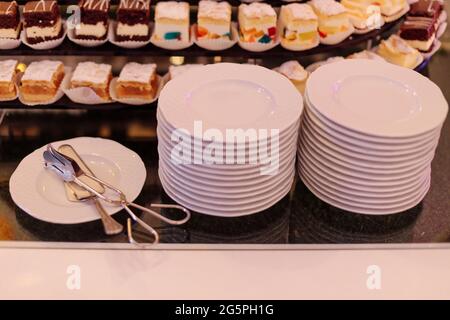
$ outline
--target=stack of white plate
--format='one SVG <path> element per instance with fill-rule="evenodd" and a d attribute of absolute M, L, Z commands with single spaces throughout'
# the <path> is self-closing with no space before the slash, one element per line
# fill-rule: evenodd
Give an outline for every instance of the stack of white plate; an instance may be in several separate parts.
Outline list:
<path fill-rule="evenodd" d="M 250 214 L 262 211 L 272 206 L 289 192 L 295 176 L 295 164 L 298 129 L 303 106 L 303 99 L 288 79 L 275 72 L 258 66 L 223 63 L 193 69 L 169 82 L 162 91 L 158 103 L 158 127 L 159 175 L 163 188 L 170 197 L 180 204 L 196 212 L 219 216 L 237 216 Z M 240 130 L 248 135 L 240 135 L 243 140 L 234 139 L 232 130 Z"/>
<path fill-rule="evenodd" d="M 308 80 L 305 96 L 306 109 L 302 123 L 298 152 L 298 168 L 300 176 L 305 185 L 320 199 L 336 207 L 352 212 L 368 214 L 389 214 L 401 212 L 417 205 L 425 196 L 430 186 L 430 166 L 439 139 L 441 128 L 448 112 L 448 105 L 441 91 L 435 84 L 414 71 L 381 62 L 365 60 L 347 60 L 320 67 Z"/>

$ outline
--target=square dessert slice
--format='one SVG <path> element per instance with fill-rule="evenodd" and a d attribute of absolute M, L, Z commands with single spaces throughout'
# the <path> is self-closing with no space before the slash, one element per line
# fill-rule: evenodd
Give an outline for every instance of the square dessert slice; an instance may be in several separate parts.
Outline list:
<path fill-rule="evenodd" d="M 108 26 L 108 14 L 110 5 L 108 0 L 80 0 L 78 5 L 80 9 L 81 17 L 80 25 L 75 29 L 76 38 L 83 39 L 101 40 L 106 38 L 107 34 Z"/>
<path fill-rule="evenodd" d="M 256 2 L 249 4 L 242 4 L 239 6 L 238 15 L 239 30 L 242 41 L 248 42 L 270 43 L 276 41 L 276 34 L 277 16 L 275 11 L 269 4 Z"/>
<path fill-rule="evenodd" d="M 347 11 L 344 6 L 336 1 L 332 0 L 312 0 L 311 3 L 312 6 L 319 19 L 319 25 L 318 29 L 321 38 L 325 38 L 347 33 L 352 25 L 349 18 Z"/>
<path fill-rule="evenodd" d="M 14 39 L 18 39 L 20 31 L 20 15 L 18 6 L 15 0 L 10 2 L 0 2 L 0 38 Z"/>
<path fill-rule="evenodd" d="M 56 1 L 39 0 L 41 1 L 31 1 L 26 3 L 23 11 L 24 19 L 24 25 L 27 41 L 32 44 L 34 44 L 45 41 L 57 39 L 61 37 L 63 33 L 62 23 L 58 5 Z"/>
<path fill-rule="evenodd" d="M 426 52 L 430 50 L 432 46 L 435 39 L 436 29 L 436 19 L 432 18 L 424 17 L 412 16 L 408 16 L 405 21 L 402 25 L 400 29 L 400 37 L 406 41 L 410 45 L 418 50 Z"/>
<path fill-rule="evenodd" d="M 383 22 L 380 5 L 376 1 L 362 0 L 341 0 L 341 4 L 346 8 L 349 17 L 354 27 L 358 30 L 370 30 L 381 27 Z"/>
<path fill-rule="evenodd" d="M 130 40 L 135 41 L 147 41 L 150 37 L 150 30 L 149 26 L 150 20 L 150 0 L 121 0 L 117 12 L 117 20 L 116 39 L 119 41 L 126 41 Z"/>
<path fill-rule="evenodd" d="M 197 35 L 198 39 L 218 39 L 222 38 L 227 39 L 231 39 L 231 7 L 229 3 L 224 1 L 222 2 L 218 2 L 210 0 L 201 0 L 199 4 L 197 20 Z"/>
<path fill-rule="evenodd" d="M 203 64 L 186 64 L 177 66 L 173 65 L 169 66 L 169 77 L 171 80 L 179 76 L 192 69 L 198 68 L 203 66 Z"/>
<path fill-rule="evenodd" d="M 4 100 L 9 99 L 13 99 L 17 96 L 15 81 L 16 83 L 16 77 L 17 73 L 16 69 L 19 61 L 10 59 L 6 60 L 0 61 L 0 99 Z"/>
<path fill-rule="evenodd" d="M 302 4 L 294 3 L 292 4 L 281 6 L 280 21 L 279 25 L 282 31 L 282 41 L 289 43 L 303 45 L 307 48 L 313 47 L 319 43 L 318 24 L 318 18 L 309 4 Z"/>
<path fill-rule="evenodd" d="M 417 66 L 418 57 L 420 56 L 420 52 L 416 49 L 412 47 L 405 41 L 397 35 L 392 35 L 390 38 L 381 42 L 378 49 L 378 54 L 387 61 L 394 64 L 409 68 L 413 68 Z"/>
<path fill-rule="evenodd" d="M 309 74 L 297 60 L 291 60 L 293 61 L 288 61 L 282 64 L 277 70 L 278 72 L 282 74 L 290 80 L 301 94 L 304 94 L 306 82 Z"/>
<path fill-rule="evenodd" d="M 155 97 L 158 86 L 158 79 L 156 73 L 156 64 L 141 64 L 133 62 L 128 62 L 123 68 L 116 83 L 116 94 L 119 99 L 126 98 L 135 98 L 149 100 L 153 99 Z"/>
<path fill-rule="evenodd" d="M 20 92 L 25 100 L 31 102 L 44 102 L 52 99 L 56 94 L 64 77 L 64 66 L 62 62 L 49 60 L 32 62 L 26 69 L 21 79 Z"/>
<path fill-rule="evenodd" d="M 72 76 L 70 83 L 70 88 L 87 87 L 91 88 L 98 96 L 105 100 L 110 100 L 109 89 L 109 85 L 112 78 L 112 69 L 111 65 L 107 64 L 99 64 L 92 62 L 79 62 Z"/>
<path fill-rule="evenodd" d="M 185 2 L 167 1 L 169 2 L 158 2 L 155 9 L 155 29 L 154 34 L 155 40 L 172 40 L 189 41 L 190 38 L 189 33 L 190 29 L 189 22 L 189 4 Z"/>

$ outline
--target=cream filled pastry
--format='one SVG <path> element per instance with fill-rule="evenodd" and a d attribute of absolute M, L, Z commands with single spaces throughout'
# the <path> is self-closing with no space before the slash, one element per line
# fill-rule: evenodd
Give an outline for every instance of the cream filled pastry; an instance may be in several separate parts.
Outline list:
<path fill-rule="evenodd" d="M 375 29 L 381 27 L 384 22 L 381 14 L 381 10 L 380 6 L 377 1 L 367 0 L 341 0 L 341 3 L 346 9 L 351 22 L 352 22 L 355 29 L 363 31 L 367 31 Z"/>
<path fill-rule="evenodd" d="M 287 77 L 295 86 L 300 93 L 304 94 L 306 82 L 309 74 L 297 60 L 291 60 L 293 61 L 288 61 L 284 63 L 278 67 L 277 71 Z"/>
<path fill-rule="evenodd" d="M 253 3 L 249 4 L 241 4 L 239 7 L 238 13 L 239 33 L 242 41 L 252 43 L 256 42 L 263 43 L 270 43 L 276 41 L 277 25 L 277 16 L 275 10 L 269 5 L 265 3 Z"/>
<path fill-rule="evenodd" d="M 411 46 L 403 39 L 396 35 L 392 35 L 389 39 L 382 41 L 379 46 L 377 53 L 387 61 L 394 64 L 409 68 L 416 68 L 417 62 L 421 56 L 419 51 Z"/>
<path fill-rule="evenodd" d="M 318 29 L 322 44 L 336 44 L 342 41 L 350 35 L 355 30 L 350 20 L 346 8 L 335 0 L 312 0 L 311 4 L 319 19 L 319 25 Z"/>
<path fill-rule="evenodd" d="M 29 102 L 45 102 L 51 100 L 56 95 L 65 74 L 64 71 L 64 66 L 62 62 L 50 60 L 44 60 L 40 61 L 32 62 L 26 69 L 21 79 L 20 87 L 20 91 L 24 99 Z"/>
<path fill-rule="evenodd" d="M 0 99 L 3 100 L 13 99 L 17 96 L 16 87 L 16 81 L 17 71 L 16 69 L 19 61 L 10 59 L 6 60 L 0 61 Z"/>
<path fill-rule="evenodd" d="M 149 25 L 150 21 L 150 0 L 121 0 L 117 12 L 117 17 L 116 40 L 119 41 L 147 41 L 150 37 L 150 29 Z"/>
<path fill-rule="evenodd" d="M 155 9 L 155 28 L 153 36 L 155 40 L 169 40 L 190 41 L 189 9 L 189 4 L 186 2 L 166 1 L 168 2 L 158 2 Z"/>
<path fill-rule="evenodd" d="M 313 9 L 307 4 L 292 3 L 294 4 L 285 5 L 281 7 L 279 22 L 279 28 L 281 31 L 281 43 L 291 48 L 295 48 L 299 50 L 304 50 L 312 48 L 318 45 L 320 40 L 318 29 L 318 18 Z"/>
<path fill-rule="evenodd" d="M 0 38 L 9 39 L 18 39 L 19 37 L 21 27 L 20 18 L 19 8 L 16 1 L 9 2 L 0 2 Z"/>
<path fill-rule="evenodd" d="M 73 88 L 84 87 L 88 87 L 92 89 L 98 96 L 105 100 L 110 100 L 109 91 L 109 85 L 112 78 L 112 69 L 111 65 L 107 64 L 99 64 L 92 62 L 80 62 L 77 66 L 74 72 L 70 81 L 70 87 Z"/>
<path fill-rule="evenodd" d="M 119 99 L 132 98 L 150 100 L 154 98 L 156 94 L 158 83 L 156 72 L 156 64 L 141 64 L 133 62 L 128 62 L 122 69 L 119 77 L 116 82 L 116 94 Z"/>
<path fill-rule="evenodd" d="M 80 0 L 78 5 L 80 9 L 81 18 L 80 19 L 80 23 L 75 30 L 75 34 L 77 38 L 82 39 L 87 39 L 98 40 L 105 39 L 107 34 L 108 26 L 108 18 L 110 5 L 109 4 L 109 0 Z"/>
<path fill-rule="evenodd" d="M 56 1 L 41 0 L 39 1 L 30 1 L 25 4 L 23 13 L 24 19 L 24 25 L 26 37 L 29 43 L 34 44 L 45 41 L 61 38 L 63 34 L 63 28 L 59 8 Z"/>
<path fill-rule="evenodd" d="M 377 0 L 376 3 L 381 6 L 380 7 L 381 13 L 386 21 L 387 22 L 393 21 L 399 18 L 407 12 L 409 8 L 409 5 L 407 0 Z"/>
<path fill-rule="evenodd" d="M 197 21 L 197 39 L 231 39 L 231 7 L 229 3 L 224 1 L 218 2 L 210 0 L 203 0 L 199 2 Z"/>

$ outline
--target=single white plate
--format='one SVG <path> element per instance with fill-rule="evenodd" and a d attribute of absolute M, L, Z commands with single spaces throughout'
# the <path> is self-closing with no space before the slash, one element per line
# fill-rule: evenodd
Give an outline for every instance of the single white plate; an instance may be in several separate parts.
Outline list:
<path fill-rule="evenodd" d="M 308 104 L 303 115 L 317 128 L 319 128 L 323 131 L 327 132 L 329 136 L 333 135 L 333 138 L 345 143 L 357 146 L 366 149 L 385 151 L 406 150 L 418 147 L 423 144 L 426 143 L 440 135 L 441 127 L 438 128 L 428 134 L 418 138 L 417 141 L 413 140 L 407 140 L 404 142 L 397 142 L 367 141 L 359 137 L 358 134 L 351 131 L 348 131 L 324 118 L 318 118 L 321 116 L 316 114 Z"/>
<path fill-rule="evenodd" d="M 448 104 L 440 89 L 433 82 L 414 71 L 404 68 L 381 62 L 370 60 L 363 61 L 355 59 L 356 60 L 346 60 L 323 66 L 311 74 L 306 86 L 309 100 L 316 110 L 330 120 L 346 128 L 368 135 L 373 135 L 379 137 L 408 137 L 421 135 L 439 127 L 445 119 L 448 111 Z"/>
<path fill-rule="evenodd" d="M 54 173 L 44 168 L 43 152 L 47 146 L 43 146 L 23 159 L 11 177 L 9 185 L 12 198 L 18 207 L 35 218 L 47 222 L 59 224 L 78 224 L 98 220 L 99 216 L 94 205 L 84 202 L 70 202 L 66 197 L 64 182 Z M 134 201 L 140 193 L 144 185 L 146 177 L 146 168 L 138 154 L 114 141 L 98 138 L 81 137 L 62 141 L 54 142 L 53 146 L 57 148 L 63 144 L 71 144 L 98 177 L 123 191 L 129 201 Z M 111 215 L 120 211 L 121 207 L 109 205 L 103 202 L 106 211 Z"/>
<path fill-rule="evenodd" d="M 182 128 L 194 133 L 195 138 L 202 141 L 203 137 L 194 132 L 194 121 L 202 121 L 203 130 L 214 129 L 220 131 L 224 138 L 228 129 L 277 129 L 282 132 L 296 123 L 299 119 L 303 109 L 303 101 L 300 94 L 287 78 L 276 72 L 260 66 L 228 63 L 219 63 L 192 69 L 167 83 L 161 92 L 158 102 L 158 107 L 164 118 L 176 128 Z"/>
<path fill-rule="evenodd" d="M 231 208 L 224 209 L 219 206 L 204 206 L 197 200 L 175 191 L 168 185 L 164 179 L 164 177 L 160 171 L 159 177 L 165 191 L 173 200 L 187 208 L 196 212 L 214 216 L 229 217 L 235 217 L 249 215 L 263 211 L 271 207 L 287 195 L 291 188 L 294 179 L 293 175 L 289 184 L 284 189 L 280 189 L 271 196 L 266 197 L 264 201 L 247 206 L 238 206 Z"/>

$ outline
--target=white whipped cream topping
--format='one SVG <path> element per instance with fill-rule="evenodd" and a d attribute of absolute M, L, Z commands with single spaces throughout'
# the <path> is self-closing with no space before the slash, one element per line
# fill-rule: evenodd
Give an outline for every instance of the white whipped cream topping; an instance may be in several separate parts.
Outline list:
<path fill-rule="evenodd" d="M 314 12 L 310 5 L 303 3 L 293 3 L 288 5 L 282 6 L 291 11 L 290 12 L 295 19 L 308 20 L 316 20 L 317 16 Z"/>
<path fill-rule="evenodd" d="M 385 45 L 392 51 L 396 51 L 402 53 L 407 54 L 411 53 L 415 51 L 415 49 L 411 47 L 408 43 L 397 35 L 392 35 L 388 40 L 384 41 Z"/>
<path fill-rule="evenodd" d="M 111 72 L 112 67 L 108 64 L 99 64 L 92 62 L 80 62 L 77 66 L 74 72 L 71 81 L 88 82 L 98 84 L 106 83 Z"/>
<path fill-rule="evenodd" d="M 148 83 L 151 79 L 156 69 L 156 64 L 142 64 L 134 62 L 128 62 L 122 69 L 119 76 L 119 81 L 132 82 L 144 83 Z"/>
<path fill-rule="evenodd" d="M 170 1 L 165 2 L 159 2 L 156 4 L 155 15 L 156 20 L 160 18 L 165 18 L 177 20 L 183 20 L 188 19 L 189 13 L 189 7 L 188 3 L 184 2 Z"/>
<path fill-rule="evenodd" d="M 336 1 L 334 0 L 311 0 L 311 3 L 317 11 L 318 11 L 322 14 L 327 15 L 336 15 L 341 13 L 346 12 L 346 11 L 345 7 Z"/>
<path fill-rule="evenodd" d="M 257 2 L 249 4 L 242 4 L 239 6 L 239 10 L 241 10 L 244 15 L 248 18 L 259 18 L 267 16 L 276 16 L 276 12 L 275 11 L 269 4 L 263 3 L 255 3 Z"/>
<path fill-rule="evenodd" d="M 0 81 L 5 82 L 10 82 L 15 72 L 16 66 L 18 62 L 19 61 L 15 60 L 9 59 L 10 60 L 6 60 L 0 61 Z"/>
<path fill-rule="evenodd" d="M 209 0 L 203 0 L 199 2 L 198 17 L 201 18 L 211 18 L 219 20 L 230 20 L 231 16 L 231 7 L 229 3 L 224 1 L 220 2 Z"/>
<path fill-rule="evenodd" d="M 288 61 L 282 64 L 278 69 L 279 72 L 284 75 L 290 79 L 298 81 L 302 81 L 306 79 L 308 75 L 308 73 L 301 65 L 298 61 L 294 60 L 290 61 Z"/>
<path fill-rule="evenodd" d="M 41 61 L 37 61 L 33 62 L 27 67 L 21 80 L 47 81 L 51 81 L 54 74 L 63 63 L 59 61 L 49 60 L 43 60 Z"/>

